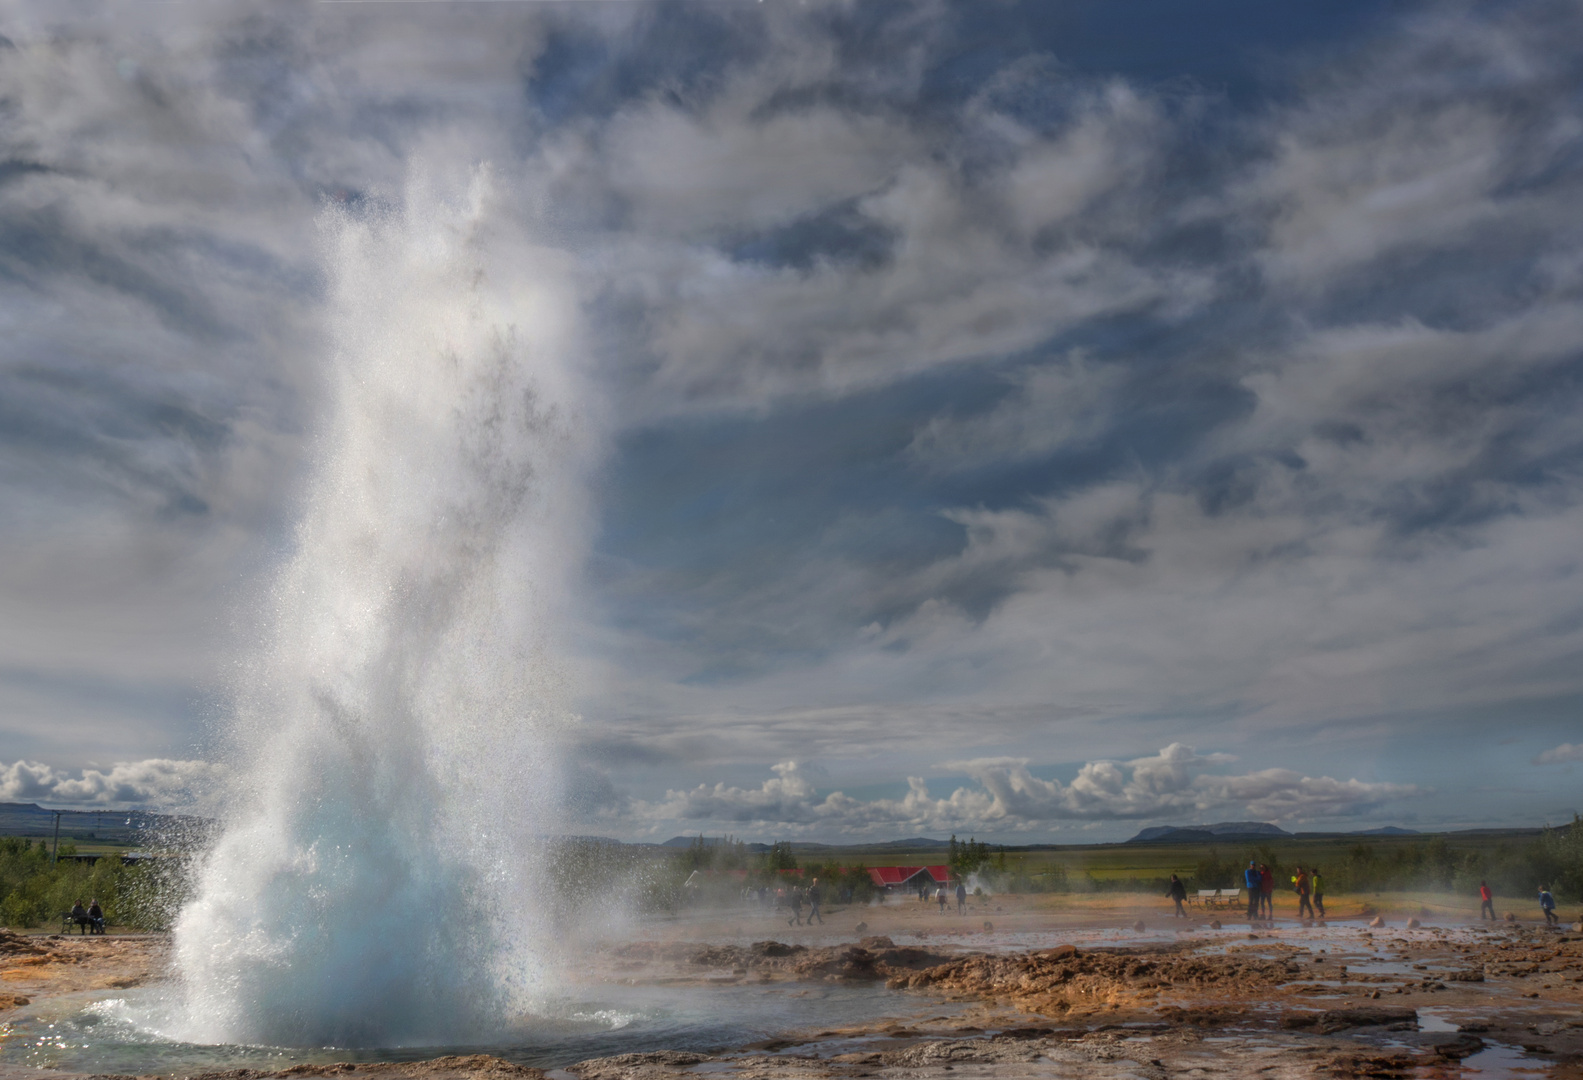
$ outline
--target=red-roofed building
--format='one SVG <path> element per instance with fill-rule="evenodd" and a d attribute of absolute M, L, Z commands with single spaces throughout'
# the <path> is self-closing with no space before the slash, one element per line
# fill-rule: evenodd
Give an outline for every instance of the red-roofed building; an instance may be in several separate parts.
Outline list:
<path fill-rule="evenodd" d="M 942 865 L 925 867 L 909 866 L 879 867 L 868 868 L 868 874 L 876 887 L 889 891 L 918 891 L 925 888 L 932 889 L 949 882 L 949 867 Z"/>

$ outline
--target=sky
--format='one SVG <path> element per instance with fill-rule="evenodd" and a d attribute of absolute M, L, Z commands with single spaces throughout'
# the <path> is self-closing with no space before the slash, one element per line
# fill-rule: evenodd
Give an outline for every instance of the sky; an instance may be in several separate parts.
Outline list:
<path fill-rule="evenodd" d="M 1583 811 L 1583 9 L 1574 3 L 821 2 L 124 4 L 15 0 L 0 12 L 0 796 L 61 806 L 174 806 L 226 778 L 221 731 L 258 641 L 259 600 L 289 558 L 321 434 L 338 299 L 327 266 L 326 221 L 399 208 L 418 175 L 487 169 L 507 235 L 557 284 L 592 454 L 567 609 L 548 632 L 567 685 L 565 830 L 641 840 L 684 834 L 841 841 L 959 833 L 1006 843 L 1114 841 L 1148 825 L 1253 819 L 1299 828 L 1541 826 Z"/>

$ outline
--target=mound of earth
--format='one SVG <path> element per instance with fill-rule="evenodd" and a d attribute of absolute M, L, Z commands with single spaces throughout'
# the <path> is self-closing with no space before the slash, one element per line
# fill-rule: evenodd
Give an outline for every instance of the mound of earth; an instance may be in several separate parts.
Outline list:
<path fill-rule="evenodd" d="M 1070 947 L 1022 955 L 971 954 L 922 970 L 892 976 L 886 985 L 896 989 L 926 989 L 950 991 L 1009 1003 L 1026 1011 L 1045 1014 L 1063 1013 L 1079 1005 L 1139 1006 L 1154 1001 L 1162 990 L 1179 989 L 1214 992 L 1217 997 L 1235 999 L 1257 996 L 1290 980 L 1300 969 L 1292 962 L 1239 954 L 1197 955 L 1178 945 L 1080 952 Z"/>

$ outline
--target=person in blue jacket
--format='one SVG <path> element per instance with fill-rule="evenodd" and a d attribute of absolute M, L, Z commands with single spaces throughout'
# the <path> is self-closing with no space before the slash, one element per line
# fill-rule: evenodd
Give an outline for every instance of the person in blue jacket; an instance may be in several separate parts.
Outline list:
<path fill-rule="evenodd" d="M 1541 885 L 1539 891 L 1539 900 L 1547 925 L 1558 925 L 1559 920 L 1555 913 L 1556 903 L 1553 896 L 1546 886 Z"/>
<path fill-rule="evenodd" d="M 1258 919 L 1258 908 L 1260 897 L 1261 876 L 1255 861 L 1250 861 L 1244 873 L 1245 887 L 1248 893 L 1248 918 L 1252 921 Z"/>

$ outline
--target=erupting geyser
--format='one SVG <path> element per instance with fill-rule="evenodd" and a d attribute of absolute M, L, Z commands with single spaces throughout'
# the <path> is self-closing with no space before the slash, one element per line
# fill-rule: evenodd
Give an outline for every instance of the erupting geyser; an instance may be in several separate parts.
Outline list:
<path fill-rule="evenodd" d="M 198 872 L 194 897 L 179 916 L 175 940 L 186 1030 L 171 1033 L 190 1041 L 306 1045 L 421 1045 L 486 1039 L 532 1003 L 542 981 L 531 850 L 559 799 L 551 750 L 562 715 L 549 643 L 581 545 L 580 465 L 586 441 L 553 257 L 517 239 L 480 173 L 452 203 L 416 183 L 399 212 L 362 218 L 331 214 L 325 225 L 334 325 L 314 462 L 293 551 L 274 588 L 258 660 L 242 680 L 234 735 L 236 775 L 221 836 Z"/>

